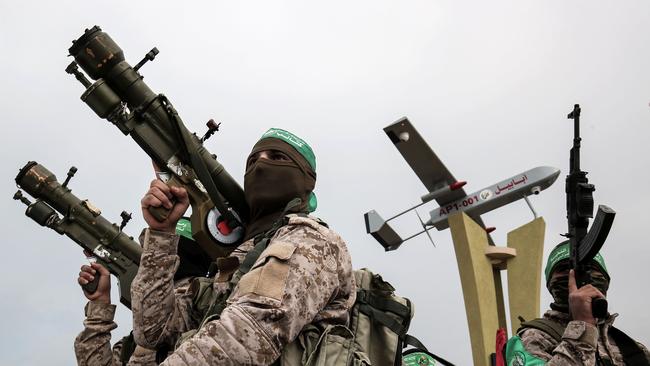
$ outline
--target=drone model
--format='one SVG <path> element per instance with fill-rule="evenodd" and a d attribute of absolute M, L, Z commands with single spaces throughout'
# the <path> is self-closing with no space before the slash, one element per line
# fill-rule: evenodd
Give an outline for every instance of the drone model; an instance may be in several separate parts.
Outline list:
<path fill-rule="evenodd" d="M 560 174 L 560 169 L 546 166 L 536 167 L 469 194 L 462 188 L 467 182 L 457 180 L 449 171 L 406 117 L 384 128 L 386 134 L 429 192 L 420 197 L 422 202 L 385 220 L 374 209 L 364 214 L 366 229 L 387 251 L 395 250 L 404 242 L 425 232 L 433 244 L 429 231 L 432 226 L 440 231 L 449 227 L 448 220 L 449 216 L 457 212 L 464 212 L 485 229 L 489 234 L 494 228 L 485 226 L 479 215 L 524 198 L 536 218 L 536 213 L 527 197 L 532 194 L 537 194 L 552 185 Z M 390 221 L 433 200 L 438 203 L 439 207 L 430 211 L 430 218 L 424 222 L 416 210 L 415 211 L 424 230 L 403 239 L 389 224 Z"/>

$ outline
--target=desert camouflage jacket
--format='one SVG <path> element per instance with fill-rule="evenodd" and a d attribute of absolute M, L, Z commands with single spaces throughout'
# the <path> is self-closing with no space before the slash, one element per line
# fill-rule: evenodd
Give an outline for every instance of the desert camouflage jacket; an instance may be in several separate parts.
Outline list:
<path fill-rule="evenodd" d="M 591 366 L 604 364 L 602 360 L 610 360 L 612 365 L 625 365 L 620 351 L 612 338 L 608 335 L 608 331 L 618 314 L 611 315 L 596 326 L 580 321 L 572 321 L 567 314 L 558 311 L 550 310 L 544 314 L 544 318 L 555 322 L 565 327 L 560 344 L 550 335 L 540 329 L 528 328 L 520 331 L 518 335 L 510 339 L 507 346 L 507 366 L 522 365 Z M 650 361 L 650 354 L 644 346 L 639 345 Z"/>
<path fill-rule="evenodd" d="M 75 355 L 79 366 L 123 366 L 120 357 L 122 349 L 122 342 L 118 341 L 111 349 L 110 341 L 111 337 L 111 331 L 117 327 L 116 323 L 113 321 L 116 308 L 114 304 L 108 304 L 93 302 L 88 302 L 85 308 L 86 317 L 84 321 L 84 329 L 76 338 L 74 343 Z M 145 366 L 156 365 L 155 360 L 156 352 L 151 350 L 137 346 L 127 365 L 138 366 Z"/>
<path fill-rule="evenodd" d="M 229 298 L 226 307 L 218 319 L 207 323 L 193 336 L 185 341 L 163 364 L 168 365 L 212 364 L 217 365 L 269 365 L 280 356 L 284 346 L 294 340 L 306 324 L 313 324 L 323 328 L 330 324 L 348 324 L 349 311 L 354 303 L 356 292 L 350 256 L 343 240 L 335 233 L 311 218 L 292 216 L 288 224 L 278 230 L 249 272 L 243 276 Z M 198 327 L 197 317 L 193 315 L 193 287 L 172 289 L 172 276 L 178 264 L 176 249 L 178 239 L 176 235 L 146 230 L 144 236 L 144 248 L 138 273 L 132 285 L 135 342 L 150 349 L 161 343 L 174 344 L 181 334 Z M 214 277 L 213 288 L 217 293 L 229 290 L 230 273 L 219 273 Z M 241 261 L 253 246 L 253 239 L 244 243 L 231 255 Z"/>

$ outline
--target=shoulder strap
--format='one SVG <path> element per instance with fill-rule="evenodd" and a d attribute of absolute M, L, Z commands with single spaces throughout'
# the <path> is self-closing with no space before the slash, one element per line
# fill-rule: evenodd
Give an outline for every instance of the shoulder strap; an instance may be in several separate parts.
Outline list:
<path fill-rule="evenodd" d="M 308 218 L 313 220 L 317 222 L 318 224 L 327 228 L 329 228 L 329 225 L 321 219 L 317 217 L 310 216 L 310 215 L 304 212 L 301 212 L 293 214 L 299 217 Z"/>
<path fill-rule="evenodd" d="M 626 365 L 635 365 L 643 366 L 650 365 L 645 353 L 633 339 L 620 330 L 612 326 L 609 329 L 608 334 L 613 338 L 621 353 Z"/>
<path fill-rule="evenodd" d="M 227 304 L 227 300 L 243 275 L 248 273 L 261 254 L 266 248 L 268 246 L 269 238 L 263 238 L 258 241 L 252 250 L 248 252 L 239 268 L 232 276 L 231 280 L 229 281 L 230 285 L 229 290 L 224 292 L 213 298 L 212 303 L 205 313 L 201 322 L 200 323 L 200 328 L 205 323 L 218 317 L 225 308 Z"/>
<path fill-rule="evenodd" d="M 357 295 L 356 304 L 360 312 L 366 315 L 371 319 L 383 325 L 401 337 L 405 335 L 408 328 L 408 321 L 410 321 L 410 315 L 411 311 L 410 306 L 406 306 L 394 301 L 379 298 L 375 296 L 368 291 L 364 290 L 358 290 Z M 398 321 L 397 319 L 386 314 L 386 311 L 392 312 L 401 318 L 403 322 Z"/>
<path fill-rule="evenodd" d="M 521 327 L 516 331 L 519 333 L 524 330 L 528 328 L 532 328 L 544 331 L 558 342 L 561 342 L 564 333 L 565 327 L 558 323 L 544 318 L 539 318 L 529 321 L 521 323 Z"/>

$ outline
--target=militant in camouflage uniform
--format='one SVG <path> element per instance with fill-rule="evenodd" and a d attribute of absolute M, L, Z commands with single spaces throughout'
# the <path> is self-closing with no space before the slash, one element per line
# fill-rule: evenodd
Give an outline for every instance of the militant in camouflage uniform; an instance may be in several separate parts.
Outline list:
<path fill-rule="evenodd" d="M 573 319 L 570 314 L 591 314 L 591 309 L 581 309 L 576 306 L 576 300 L 585 300 L 569 294 L 587 287 L 576 288 L 574 279 L 572 285 L 569 273 L 569 241 L 558 245 L 550 254 L 545 271 L 547 283 L 547 287 L 555 299 L 551 306 L 552 310 L 547 311 L 542 318 L 523 323 L 516 336 L 508 341 L 506 352 L 507 366 L 555 365 L 559 366 L 602 365 L 614 366 L 623 365 L 650 365 L 650 354 L 644 346 L 634 341 L 612 325 L 618 314 L 608 314 L 606 318 L 588 321 Z M 598 253 L 591 262 L 592 284 L 588 286 L 599 294 L 606 295 L 610 279 L 602 256 Z"/>
<path fill-rule="evenodd" d="M 245 257 L 274 225 L 285 216 L 287 203 L 299 197 L 301 205 L 290 209 L 288 213 L 305 213 L 315 210 L 316 198 L 312 191 L 315 185 L 315 157 L 310 147 L 300 138 L 284 130 L 270 129 L 255 146 L 248 158 L 244 186 L 251 219 L 246 231 L 246 240 L 231 255 L 216 262 L 218 269 L 210 285 L 217 298 L 227 296 L 224 309 L 201 325 L 204 315 L 197 305 L 204 289 L 198 279 L 185 289 L 173 289 L 172 274 L 178 262 L 176 251 L 177 236 L 168 229 L 173 222 L 159 222 L 147 213 L 150 206 L 174 206 L 168 220 L 172 221 L 187 208 L 187 196 L 180 190 L 155 181 L 142 201 L 143 213 L 150 226 L 144 233 L 144 245 L 140 268 L 132 286 L 134 325 L 134 336 L 137 344 L 151 348 L 161 344 L 176 344 L 183 333 L 199 328 L 193 335 L 186 335 L 174 353 L 165 360 L 164 365 L 214 364 L 223 365 L 255 364 L 268 366 L 280 357 L 285 346 L 294 340 L 305 326 L 310 324 L 322 329 L 329 325 L 348 325 L 350 308 L 355 303 L 356 291 L 350 256 L 343 240 L 336 233 L 307 215 L 289 215 L 288 223 L 276 230 L 248 272 L 232 288 L 232 277 Z M 176 204 L 171 204 L 170 197 L 175 197 Z"/>
<path fill-rule="evenodd" d="M 74 347 L 78 365 L 105 365 L 120 366 L 124 365 L 141 366 L 158 365 L 157 360 L 167 355 L 165 349 L 160 356 L 157 349 L 149 349 L 136 345 L 131 338 L 125 337 L 110 347 L 111 331 L 117 328 L 114 318 L 116 306 L 110 303 L 110 282 L 108 270 L 96 262 L 90 265 L 82 266 L 78 281 L 80 285 L 93 281 L 95 276 L 99 276 L 98 290 L 91 294 L 84 291 L 84 294 L 89 300 L 85 308 L 84 330 L 75 338 Z M 206 255 L 192 239 L 188 234 L 189 219 L 180 219 L 176 231 L 182 239 L 178 252 L 180 264 L 174 272 L 173 280 L 175 288 L 186 288 L 192 277 L 207 273 L 209 262 L 200 258 Z"/>

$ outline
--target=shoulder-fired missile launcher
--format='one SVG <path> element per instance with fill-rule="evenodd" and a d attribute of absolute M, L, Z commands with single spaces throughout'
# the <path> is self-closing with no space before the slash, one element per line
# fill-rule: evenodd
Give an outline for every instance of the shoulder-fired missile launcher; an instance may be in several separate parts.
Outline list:
<path fill-rule="evenodd" d="M 13 197 L 27 205 L 26 215 L 42 226 L 50 228 L 60 234 L 68 236 L 85 250 L 95 256 L 98 262 L 108 269 L 110 273 L 118 277 L 119 285 L 120 301 L 130 309 L 131 303 L 130 287 L 133 280 L 137 273 L 142 250 L 139 244 L 122 230 L 132 215 L 122 212 L 122 222 L 119 226 L 109 221 L 101 215 L 101 211 L 87 200 L 82 200 L 76 197 L 67 186 L 70 180 L 77 170 L 73 167 L 69 170 L 67 178 L 63 184 L 58 182 L 56 176 L 43 166 L 31 160 L 20 171 L 15 180 L 19 187 L 36 199 L 32 204 L 19 189 Z M 94 281 L 84 286 L 85 291 L 93 293 L 96 289 L 99 277 L 95 277 Z"/>
<path fill-rule="evenodd" d="M 248 209 L 245 202 L 243 190 L 211 153 L 205 149 L 202 143 L 219 128 L 213 121 L 208 123 L 208 132 L 201 138 L 189 131 L 167 97 L 153 92 L 144 81 L 139 71 L 142 66 L 156 57 L 158 50 L 154 48 L 136 65 L 132 66 L 126 61 L 122 50 L 106 33 L 97 26 L 85 31 L 83 35 L 73 42 L 68 52 L 76 59 L 65 69 L 86 87 L 81 98 L 98 116 L 111 122 L 124 134 L 131 136 L 161 170 L 158 176 L 169 185 L 187 188 L 192 208 L 191 222 L 194 238 L 213 259 L 226 256 L 241 243 L 247 221 Z M 160 220 L 164 220 L 169 211 L 161 207 L 150 209 L 151 213 Z M 79 65 L 94 82 L 89 81 L 78 67 Z"/>

